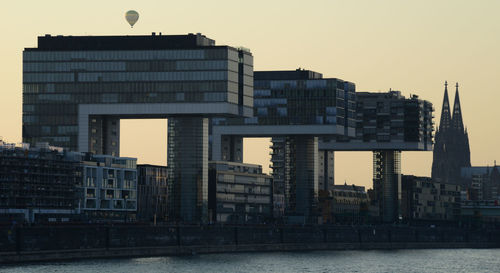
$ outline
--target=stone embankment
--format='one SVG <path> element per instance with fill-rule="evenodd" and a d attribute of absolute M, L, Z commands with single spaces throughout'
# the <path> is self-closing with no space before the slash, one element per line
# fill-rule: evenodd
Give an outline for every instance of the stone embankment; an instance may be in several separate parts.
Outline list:
<path fill-rule="evenodd" d="M 140 257 L 232 252 L 295 251 L 328 250 L 375 249 L 457 248 L 500 248 L 500 230 L 475 230 L 452 228 L 404 227 L 384 226 L 311 226 L 300 227 L 285 226 L 281 227 L 243 226 L 155 226 L 94 226 L 31 227 L 8 229 L 0 229 L 0 263 L 12 263 L 40 261 L 128 257 Z"/>

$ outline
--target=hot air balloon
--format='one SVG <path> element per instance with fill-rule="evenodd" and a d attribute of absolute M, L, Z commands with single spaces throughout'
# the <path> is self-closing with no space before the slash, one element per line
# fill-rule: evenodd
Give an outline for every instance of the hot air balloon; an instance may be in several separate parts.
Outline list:
<path fill-rule="evenodd" d="M 125 17 L 127 21 L 131 26 L 133 29 L 134 24 L 138 21 L 139 17 L 139 13 L 134 10 L 130 10 L 126 12 Z"/>

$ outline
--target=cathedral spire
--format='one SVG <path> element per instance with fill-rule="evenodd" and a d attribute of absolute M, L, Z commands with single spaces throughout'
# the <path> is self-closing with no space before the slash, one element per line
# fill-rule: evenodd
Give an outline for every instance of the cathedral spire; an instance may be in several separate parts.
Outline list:
<path fill-rule="evenodd" d="M 447 87 L 448 85 L 446 80 L 445 82 L 445 89 L 443 102 L 441 115 L 440 119 L 439 130 L 440 131 L 442 132 L 451 127 L 451 122 L 450 107 L 448 97 L 448 92 Z"/>
<path fill-rule="evenodd" d="M 445 93 L 439 129 L 436 133 L 435 138 L 435 143 L 433 153 L 432 178 L 436 181 L 440 181 L 444 183 L 456 184 L 460 184 L 464 185 L 465 181 L 460 177 L 461 167 L 471 167 L 470 158 L 470 149 L 468 135 L 466 130 L 464 130 L 458 90 L 458 82 L 456 86 L 456 93 L 453 111 L 453 117 L 450 117 L 450 107 L 448 99 L 447 84 L 445 82 Z"/>
<path fill-rule="evenodd" d="M 464 131 L 464 127 L 463 122 L 461 110 L 459 95 L 458 87 L 459 87 L 458 83 L 456 83 L 456 91 L 454 105 L 453 109 L 452 124 L 453 128 L 455 129 L 463 132 Z"/>

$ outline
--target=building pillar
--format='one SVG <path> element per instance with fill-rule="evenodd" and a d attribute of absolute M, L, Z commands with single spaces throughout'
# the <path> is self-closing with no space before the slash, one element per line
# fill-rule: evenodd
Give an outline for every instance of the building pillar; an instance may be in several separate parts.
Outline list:
<path fill-rule="evenodd" d="M 271 164 L 273 180 L 272 182 L 273 198 L 273 216 L 278 219 L 283 217 L 285 208 L 285 185 L 288 183 L 290 174 L 289 172 L 285 173 L 285 156 L 288 150 L 286 145 L 286 141 L 287 137 L 272 137 L 271 140 L 272 144 L 270 148 L 272 149 L 271 158 Z"/>
<path fill-rule="evenodd" d="M 311 136 L 289 136 L 287 137 L 272 137 L 272 147 L 273 150 L 271 159 L 273 172 L 273 196 L 274 216 L 279 217 L 285 214 L 289 222 L 294 223 L 302 223 L 310 221 L 312 216 L 314 216 L 314 210 L 317 204 L 318 190 L 318 138 Z"/>
<path fill-rule="evenodd" d="M 208 119 L 200 117 L 176 117 L 168 119 L 168 163 L 170 175 L 169 186 L 171 199 L 169 220 L 179 221 L 192 223 L 201 222 L 207 222 L 208 218 Z"/>
<path fill-rule="evenodd" d="M 120 119 L 116 117 L 108 116 L 89 116 L 89 152 L 96 154 L 103 154 L 115 156 L 119 156 L 120 152 Z"/>
<path fill-rule="evenodd" d="M 394 222 L 398 220 L 400 215 L 401 189 L 401 151 L 387 150 L 373 151 L 373 185 L 380 211 L 380 219 L 384 222 Z"/>
<path fill-rule="evenodd" d="M 331 150 L 319 150 L 318 153 L 318 178 L 319 190 L 326 190 L 324 191 L 332 190 L 334 185 L 334 155 L 335 151 Z"/>
<path fill-rule="evenodd" d="M 221 147 L 222 161 L 229 161 L 234 162 L 243 163 L 243 137 L 239 136 L 227 135 L 221 137 Z"/>
<path fill-rule="evenodd" d="M 294 155 L 295 163 L 295 186 L 291 186 L 289 189 L 295 192 L 295 212 L 299 215 L 303 215 L 306 221 L 313 215 L 313 208 L 317 205 L 318 189 L 318 138 L 311 136 L 294 136 L 295 144 L 295 157 Z"/>

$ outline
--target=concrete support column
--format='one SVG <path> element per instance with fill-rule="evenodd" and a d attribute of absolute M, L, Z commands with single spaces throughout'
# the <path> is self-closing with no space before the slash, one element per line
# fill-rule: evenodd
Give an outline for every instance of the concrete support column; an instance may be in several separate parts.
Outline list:
<path fill-rule="evenodd" d="M 401 190 L 401 151 L 387 150 L 373 151 L 373 185 L 376 195 L 377 200 L 379 205 L 380 217 L 383 222 L 394 222 L 398 220 L 400 214 Z"/>
<path fill-rule="evenodd" d="M 271 140 L 272 144 L 270 148 L 272 149 L 271 164 L 272 162 L 273 190 L 273 216 L 278 219 L 283 217 L 285 208 L 285 191 L 286 185 L 290 180 L 290 175 L 289 171 L 285 173 L 285 169 L 290 169 L 284 165 L 291 163 L 286 160 L 286 154 L 289 153 L 289 147 L 286 145 L 287 141 L 286 142 L 287 137 L 273 137 Z"/>
<path fill-rule="evenodd" d="M 120 119 L 113 117 L 106 117 L 104 123 L 104 154 L 115 156 L 119 156 L 120 152 Z"/>
<path fill-rule="evenodd" d="M 319 190 L 326 190 L 324 191 L 332 190 L 334 185 L 334 150 L 319 150 L 318 153 L 318 178 Z"/>
<path fill-rule="evenodd" d="M 169 185 L 171 199 L 169 220 L 174 220 L 191 223 L 200 222 L 206 222 L 208 219 L 208 119 L 200 117 L 177 117 L 168 119 L 168 165 L 171 179 Z"/>
<path fill-rule="evenodd" d="M 227 135 L 226 136 L 222 136 L 221 143 L 221 147 L 222 151 L 221 152 L 223 161 L 227 161 L 243 163 L 243 137 L 239 136 Z"/>
<path fill-rule="evenodd" d="M 108 116 L 89 116 L 89 152 L 96 154 L 105 154 L 115 156 L 119 156 L 120 150 L 120 119 L 116 117 Z"/>
<path fill-rule="evenodd" d="M 318 138 L 311 136 L 295 136 L 295 171 L 296 175 L 295 179 L 296 187 L 290 187 L 290 191 L 295 189 L 295 202 L 296 214 L 305 216 L 306 221 L 313 213 L 313 208 L 317 205 L 318 189 Z"/>

